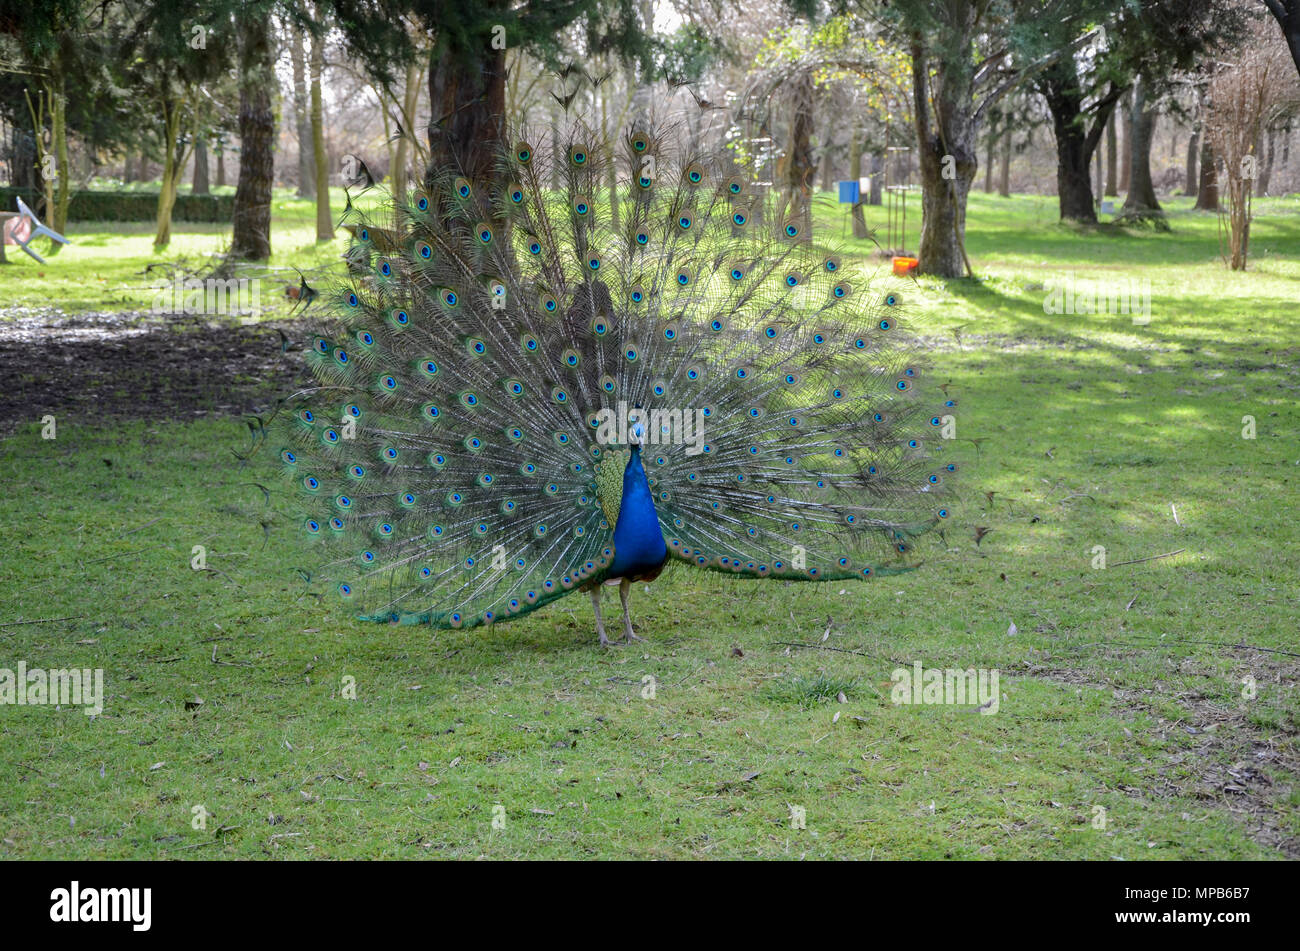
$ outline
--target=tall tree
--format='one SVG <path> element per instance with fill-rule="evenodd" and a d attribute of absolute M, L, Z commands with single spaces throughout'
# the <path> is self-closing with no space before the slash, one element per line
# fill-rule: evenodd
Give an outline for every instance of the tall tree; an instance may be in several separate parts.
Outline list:
<path fill-rule="evenodd" d="M 313 18 L 313 28 L 310 35 L 310 118 L 316 201 L 316 241 L 332 240 L 334 236 L 334 226 L 330 205 L 329 180 L 329 160 L 324 137 L 322 90 L 322 78 L 324 67 L 324 23 L 318 9 Z"/>
<path fill-rule="evenodd" d="M 130 61 L 128 77 L 162 121 L 158 129 L 162 163 L 162 173 L 157 208 L 154 247 L 159 250 L 170 244 L 172 213 L 185 167 L 199 131 L 200 89 L 207 81 L 215 79 L 227 64 L 229 45 L 217 40 L 214 31 L 226 29 L 220 12 L 214 12 L 196 0 L 159 1 L 140 8 L 123 48 Z"/>
<path fill-rule="evenodd" d="M 297 193 L 299 197 L 314 198 L 316 193 L 315 180 L 315 167 L 312 137 L 311 114 L 306 75 L 306 55 L 304 51 L 303 31 L 294 25 L 287 23 L 283 27 L 289 34 L 288 44 L 290 52 L 292 75 L 294 125 L 298 148 L 298 172 Z"/>
<path fill-rule="evenodd" d="M 1150 168 L 1150 155 L 1157 115 L 1152 86 L 1152 79 L 1147 75 L 1140 75 L 1133 89 L 1133 134 L 1128 146 L 1128 170 L 1129 189 L 1120 215 L 1131 220 L 1150 218 L 1161 213 L 1161 207 L 1156 196 Z"/>
<path fill-rule="evenodd" d="M 1077 46 L 1073 55 L 1065 56 L 1040 73 L 1035 83 L 1052 115 L 1058 155 L 1058 192 L 1061 218 L 1095 223 L 1096 217 L 1088 166 L 1121 96 L 1133 85 L 1139 72 L 1148 78 L 1142 94 L 1149 108 L 1137 118 L 1151 122 L 1157 97 L 1163 90 L 1166 77 L 1190 67 L 1209 45 L 1230 32 L 1241 17 L 1220 0 L 1202 4 L 1187 4 L 1180 0 L 1074 0 L 1073 9 L 1083 20 L 1062 18 L 1050 22 L 1040 41 L 1056 47 L 1067 44 L 1085 27 L 1094 40 Z M 1138 128 L 1126 139 L 1130 162 L 1146 163 L 1149 179 L 1149 136 Z M 1155 193 L 1136 195 L 1148 209 Z"/>
<path fill-rule="evenodd" d="M 1118 159 L 1117 130 L 1118 126 L 1116 116 L 1117 109 L 1112 109 L 1107 125 L 1106 146 L 1106 175 L 1105 196 L 1118 196 L 1118 186 L 1117 171 Z"/>
<path fill-rule="evenodd" d="M 237 19 L 239 34 L 239 74 L 240 95 L 239 132 L 241 143 L 238 181 L 233 208 L 233 234 L 229 255 L 231 259 L 262 261 L 271 257 L 270 214 L 273 172 L 274 117 L 271 94 L 275 84 L 270 27 L 270 8 L 260 4 L 251 4 Z"/>
<path fill-rule="evenodd" d="M 33 173 L 39 181 L 46 199 L 43 213 L 57 232 L 66 230 L 73 172 L 70 165 L 69 134 L 73 127 L 89 133 L 86 138 L 96 140 L 100 130 L 94 128 L 113 107 L 107 100 L 108 64 L 116 59 L 114 45 L 120 13 L 114 9 L 111 25 L 105 12 L 97 24 L 87 22 L 94 6 L 84 0 L 29 0 L 15 11 L 0 12 L 0 36 L 7 40 L 5 52 L 14 53 L 0 67 L 17 75 L 17 87 L 1 91 L 9 108 L 3 109 L 18 127 L 30 127 L 37 160 Z M 61 246 L 52 242 L 50 253 L 58 253 Z"/>
<path fill-rule="evenodd" d="M 1059 212 L 1062 219 L 1096 223 L 1096 209 L 1089 171 L 1089 163 L 1099 143 L 1122 91 L 1112 84 L 1086 111 L 1084 104 L 1085 94 L 1073 57 L 1064 57 L 1040 74 L 1037 85 L 1051 113 L 1057 153 L 1057 177 Z"/>
<path fill-rule="evenodd" d="M 194 153 L 194 168 L 191 192 L 196 195 L 210 195 L 210 177 L 207 145 L 204 137 L 200 136 L 195 140 Z"/>
<path fill-rule="evenodd" d="M 893 23 L 912 56 L 913 104 L 921 182 L 922 216 L 919 271 L 953 278 L 971 272 L 964 247 L 966 201 L 978 167 L 976 136 L 987 113 L 1011 91 L 1063 56 L 1070 55 L 1080 39 L 1044 52 L 1038 38 L 1063 15 L 1052 5 L 999 3 L 988 0 L 946 0 L 941 4 L 924 0 L 896 0 L 879 6 L 876 14 Z M 1066 19 L 1073 23 L 1079 14 L 1065 13 Z"/>
<path fill-rule="evenodd" d="M 379 80 L 392 85 L 396 69 L 415 54 L 406 24 L 415 23 L 434 40 L 427 51 L 430 118 L 428 133 L 430 171 L 454 167 L 482 182 L 495 181 L 504 132 L 507 50 L 533 53 L 544 62 L 555 63 L 566 34 L 580 25 L 583 45 L 587 54 L 613 53 L 649 64 L 651 50 L 638 8 L 632 0 L 531 0 L 525 4 L 504 0 L 466 0 L 452 5 L 439 0 L 333 0 L 337 21 L 352 51 Z"/>
<path fill-rule="evenodd" d="M 1263 0 L 1264 4 L 1273 15 L 1281 29 L 1293 61 L 1298 71 L 1300 71 L 1300 0 Z"/>

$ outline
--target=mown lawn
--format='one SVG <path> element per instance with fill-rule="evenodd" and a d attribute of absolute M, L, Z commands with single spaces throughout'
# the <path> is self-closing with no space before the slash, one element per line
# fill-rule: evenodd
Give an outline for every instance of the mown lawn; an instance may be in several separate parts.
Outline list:
<path fill-rule="evenodd" d="M 149 311 L 159 297 L 158 284 L 192 276 L 205 277 L 230 246 L 231 230 L 229 224 L 174 222 L 171 243 L 161 251 L 153 250 L 154 222 L 70 222 L 65 232 L 71 243 L 50 254 L 48 241 L 40 238 L 32 247 L 47 260 L 43 266 L 11 245 L 5 252 L 12 266 L 0 267 L 0 320 L 4 319 L 3 308 L 57 308 L 70 314 L 86 311 Z M 287 313 L 291 305 L 279 293 L 285 285 L 297 285 L 300 279 L 294 268 L 306 271 L 334 265 L 346 246 L 347 232 L 340 230 L 334 242 L 315 242 L 315 204 L 295 198 L 292 189 L 276 188 L 273 197 L 272 258 L 264 265 L 241 265 L 237 276 L 264 279 L 262 304 L 270 314 Z M 330 205 L 337 223 L 346 202 L 342 188 L 332 188 Z"/>
<path fill-rule="evenodd" d="M 632 602 L 645 645 L 599 650 L 589 603 L 577 597 L 487 633 L 361 626 L 304 591 L 252 474 L 234 463 L 248 430 L 232 415 L 179 419 L 60 418 L 55 440 L 41 439 L 38 406 L 0 444 L 0 667 L 103 667 L 105 712 L 0 705 L 0 857 L 265 857 L 1267 858 L 1300 854 L 1299 649 L 1300 408 L 1300 197 L 1259 201 L 1251 271 L 1234 275 L 1217 258 L 1216 219 L 1171 201 L 1171 233 L 1083 231 L 1056 225 L 1055 199 L 972 197 L 968 250 L 982 280 L 901 282 L 940 377 L 958 401 L 957 436 L 968 463 L 956 522 L 920 571 L 863 585 L 744 582 L 674 568 Z M 146 234 L 119 256 L 120 242 L 80 243 L 53 260 L 40 287 L 26 286 L 30 260 L 0 272 L 5 302 L 50 305 L 87 273 L 109 274 L 102 299 L 92 287 L 65 298 L 98 309 L 136 308 L 131 272 L 151 261 Z M 918 661 L 926 666 L 997 669 L 1001 695 L 997 711 L 890 703 L 890 672 Z M 1080 280 L 1150 280 L 1150 323 L 1115 314 L 1046 315 L 1043 287 L 1072 273 Z M 286 265 L 319 259 L 305 202 L 275 235 Z M 826 201 L 817 212 L 826 234 L 839 235 L 843 211 Z M 220 237 L 189 227 L 176 244 L 204 251 Z M 206 570 L 193 569 L 194 546 L 204 546 Z"/>

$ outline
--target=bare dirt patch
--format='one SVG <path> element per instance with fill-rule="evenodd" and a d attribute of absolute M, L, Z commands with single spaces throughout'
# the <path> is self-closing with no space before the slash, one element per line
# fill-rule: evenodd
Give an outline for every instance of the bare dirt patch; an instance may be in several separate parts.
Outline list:
<path fill-rule="evenodd" d="M 9 310 L 0 318 L 0 436 L 11 434 L 18 426 L 38 422 L 45 416 L 115 420 L 168 418 L 182 421 L 209 415 L 238 415 L 262 409 L 290 388 L 301 364 L 292 339 L 292 326 L 267 323 L 244 324 L 189 318 L 159 318 L 151 314 L 99 312 L 68 315 L 56 310 Z"/>

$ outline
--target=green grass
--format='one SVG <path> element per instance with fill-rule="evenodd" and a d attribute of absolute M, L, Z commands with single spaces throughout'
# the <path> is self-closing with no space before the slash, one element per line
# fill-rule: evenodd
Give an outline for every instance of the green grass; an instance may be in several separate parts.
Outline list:
<path fill-rule="evenodd" d="M 0 267 L 0 299 L 9 307 L 56 307 L 70 313 L 91 310 L 149 310 L 157 295 L 156 281 L 173 279 L 172 267 L 179 276 L 206 276 L 217 258 L 228 250 L 232 233 L 229 224 L 173 222 L 171 243 L 161 251 L 153 250 L 154 222 L 70 222 L 65 233 L 71 243 L 54 254 L 47 253 L 50 242 L 41 238 L 33 246 L 47 261 L 43 266 L 11 245 L 5 250 L 11 266 Z M 333 242 L 315 242 L 315 202 L 294 198 L 292 189 L 276 188 L 273 197 L 272 257 L 266 266 L 249 266 L 243 276 L 270 276 L 261 301 L 272 315 L 288 311 L 289 305 L 276 293 L 281 285 L 297 285 L 300 277 L 289 268 L 310 269 L 333 265 L 346 247 L 347 233 L 340 230 Z M 336 222 L 346 202 L 342 188 L 331 189 L 331 207 Z"/>
<path fill-rule="evenodd" d="M 244 424 L 233 419 L 103 425 L 94 419 L 62 420 L 52 442 L 31 422 L 1 443 L 0 666 L 105 668 L 105 715 L 48 707 L 0 707 L 0 855 L 15 857 L 639 857 L 1294 858 L 1300 833 L 1297 660 L 1300 649 L 1298 322 L 1300 291 L 1300 199 L 1260 201 L 1251 271 L 1231 274 L 1217 258 L 1216 219 L 1172 202 L 1170 234 L 1068 229 L 1055 223 L 1054 199 L 974 195 L 968 249 L 982 280 L 903 285 L 958 405 L 958 435 L 969 461 L 957 523 L 920 571 L 868 584 L 745 582 L 675 568 L 632 601 L 644 645 L 599 650 L 589 603 L 576 596 L 511 625 L 463 633 L 355 625 L 334 605 L 305 597 L 282 548 L 263 536 L 261 493 L 231 464 Z M 965 707 L 892 705 L 890 672 L 917 660 L 929 667 L 997 668 L 1003 697 L 992 716 Z M 1045 315 L 1041 284 L 1069 273 L 1151 280 L 1152 320 L 1140 327 L 1123 315 Z M 276 248 L 308 247 L 309 217 L 276 231 Z M 118 241 L 82 260 L 115 274 Z M 817 212 L 827 233 L 838 235 L 842 212 L 827 202 Z M 207 571 L 190 568 L 194 545 L 206 546 Z M 196 806 L 212 813 L 205 830 L 191 828 Z M 1256 418 L 1257 439 L 1242 439 L 1242 416 Z M 1094 546 L 1105 546 L 1108 568 L 1093 569 Z M 792 806 L 805 810 L 806 829 L 791 828 Z M 177 242 L 217 240 L 198 231 Z"/>

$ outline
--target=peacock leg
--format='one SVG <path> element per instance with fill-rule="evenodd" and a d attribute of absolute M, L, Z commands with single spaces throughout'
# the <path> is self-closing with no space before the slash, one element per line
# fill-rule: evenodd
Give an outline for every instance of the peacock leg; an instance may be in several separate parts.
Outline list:
<path fill-rule="evenodd" d="M 600 608 L 600 588 L 597 586 L 592 588 L 590 592 L 592 597 L 594 611 L 599 639 L 601 645 L 608 646 L 610 642 L 606 634 L 603 624 Z"/>
<path fill-rule="evenodd" d="M 632 583 L 630 579 L 624 577 L 620 582 L 619 591 L 624 613 L 625 640 L 629 644 L 633 641 L 643 641 L 644 639 L 634 633 L 630 617 L 629 602 L 629 594 Z"/>

